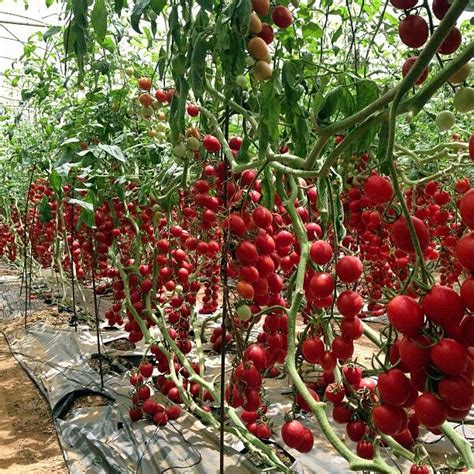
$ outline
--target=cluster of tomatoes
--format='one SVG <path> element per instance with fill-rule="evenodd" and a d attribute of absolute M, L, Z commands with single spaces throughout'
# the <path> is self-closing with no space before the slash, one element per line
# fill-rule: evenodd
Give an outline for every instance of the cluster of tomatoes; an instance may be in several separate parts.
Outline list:
<path fill-rule="evenodd" d="M 402 42 L 408 47 L 417 49 L 423 47 L 429 38 L 430 32 L 428 24 L 424 17 L 419 14 L 421 6 L 417 8 L 418 0 L 391 0 L 392 5 L 396 8 L 405 10 L 406 15 L 401 20 L 399 24 L 399 35 Z M 455 25 L 450 31 L 438 49 L 438 53 L 442 55 L 449 55 L 457 51 L 462 41 L 462 36 L 460 31 Z M 435 0 L 432 4 L 432 11 L 438 20 L 442 20 L 446 14 L 450 6 L 449 0 Z M 418 56 L 411 56 L 405 62 L 402 68 L 403 77 L 406 75 L 418 58 Z M 428 75 L 428 69 L 426 68 L 417 80 L 417 84 L 422 84 L 426 79 Z M 459 75 L 464 76 L 464 69 Z M 458 82 L 462 82 L 466 77 Z M 467 70 L 467 75 L 469 74 L 469 70 Z"/>
<path fill-rule="evenodd" d="M 252 68 L 253 77 L 258 81 L 264 81 L 270 79 L 272 75 L 271 57 L 268 47 L 273 41 L 274 37 L 274 32 L 272 26 L 266 22 L 262 22 L 261 17 L 265 17 L 269 16 L 270 10 L 270 4 L 269 0 L 252 0 L 252 6 L 253 12 L 251 13 L 249 27 L 249 34 L 252 35 L 248 42 L 247 48 L 252 60 L 248 61 Z M 271 18 L 273 22 L 277 27 L 285 29 L 291 25 L 293 20 L 291 12 L 286 6 L 279 5 L 271 8 Z"/>

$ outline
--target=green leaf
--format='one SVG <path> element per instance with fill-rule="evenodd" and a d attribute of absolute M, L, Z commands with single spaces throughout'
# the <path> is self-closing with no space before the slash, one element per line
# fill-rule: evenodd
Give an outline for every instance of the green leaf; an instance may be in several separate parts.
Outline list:
<path fill-rule="evenodd" d="M 205 61 L 208 48 L 208 43 L 200 33 L 194 46 L 191 58 L 190 77 L 191 85 L 196 96 L 200 96 L 204 93 L 205 85 L 205 73 L 206 63 Z"/>
<path fill-rule="evenodd" d="M 51 174 L 50 175 L 50 183 L 53 189 L 58 193 L 61 189 L 62 179 L 58 172 L 56 170 L 52 170 Z"/>
<path fill-rule="evenodd" d="M 259 144 L 259 156 L 261 160 L 266 156 L 268 144 L 277 142 L 279 138 L 279 124 L 281 105 L 281 98 L 276 86 L 276 74 L 271 80 L 266 82 L 263 86 L 261 96 L 259 99 L 261 110 L 261 116 L 259 124 L 260 137 Z"/>
<path fill-rule="evenodd" d="M 166 0 L 151 0 L 150 5 L 151 8 L 157 15 L 161 13 L 165 6 L 166 6 L 167 2 Z"/>
<path fill-rule="evenodd" d="M 236 157 L 236 162 L 239 163 L 248 163 L 250 160 L 249 148 L 252 142 L 251 141 L 247 135 L 245 135 L 243 141 L 239 150 Z"/>
<path fill-rule="evenodd" d="M 136 32 L 141 33 L 139 26 L 140 20 L 145 9 L 149 6 L 150 2 L 150 0 L 137 0 L 132 11 L 131 18 L 131 23 L 132 27 Z"/>
<path fill-rule="evenodd" d="M 180 77 L 177 83 L 178 87 L 177 92 L 173 97 L 170 108 L 170 126 L 174 139 L 177 140 L 179 134 L 183 133 L 185 128 L 185 121 L 186 103 L 189 90 L 189 83 L 183 78 L 185 77 Z"/>
<path fill-rule="evenodd" d="M 97 149 L 104 151 L 104 152 L 121 162 L 124 163 L 127 161 L 121 149 L 116 145 L 98 144 Z"/>
<path fill-rule="evenodd" d="M 102 43 L 106 35 L 107 31 L 107 10 L 105 0 L 95 0 L 94 6 L 91 15 L 91 23 L 95 33 L 100 43 Z"/>
<path fill-rule="evenodd" d="M 232 21 L 231 23 L 235 31 L 239 33 L 244 36 L 248 36 L 249 28 L 250 18 L 252 10 L 251 0 L 234 0 L 232 7 Z"/>
<path fill-rule="evenodd" d="M 323 223 L 327 223 L 329 214 L 329 194 L 327 186 L 328 186 L 327 179 L 319 179 L 317 182 L 317 207 L 320 214 L 321 219 Z"/>
<path fill-rule="evenodd" d="M 45 195 L 42 200 L 39 207 L 39 216 L 40 222 L 44 224 L 50 222 L 53 218 L 54 217 L 51 210 L 50 205 L 49 207 L 48 197 Z"/>
<path fill-rule="evenodd" d="M 114 3 L 114 9 L 116 13 L 120 15 L 120 14 L 122 10 L 126 4 L 125 0 L 115 0 Z"/>
<path fill-rule="evenodd" d="M 352 115 L 354 108 L 354 100 L 349 90 L 343 86 L 337 86 L 335 89 L 328 93 L 320 107 L 318 113 L 318 120 L 323 123 L 333 116 L 341 112 L 346 116 Z"/>
<path fill-rule="evenodd" d="M 380 171 L 388 176 L 390 169 L 389 171 L 388 165 L 385 161 L 387 149 L 388 142 L 389 128 L 388 122 L 384 122 L 381 126 L 378 135 L 379 141 L 376 156 L 376 160 L 379 165 Z"/>
<path fill-rule="evenodd" d="M 211 11 L 213 8 L 213 4 L 212 0 L 197 0 L 197 3 L 203 8 L 209 11 Z"/>
<path fill-rule="evenodd" d="M 75 198 L 71 198 L 67 201 L 72 205 L 77 205 L 86 210 L 87 211 L 92 212 L 94 211 L 94 207 L 92 203 L 81 200 Z"/>
<path fill-rule="evenodd" d="M 43 40 L 46 41 L 50 38 L 55 35 L 61 31 L 61 27 L 57 26 L 54 26 L 50 28 L 44 33 L 43 34 Z"/>
<path fill-rule="evenodd" d="M 377 85 L 374 81 L 368 80 L 362 80 L 356 83 L 356 101 L 354 113 L 355 112 L 359 111 L 379 98 L 380 94 L 379 89 Z"/>
<path fill-rule="evenodd" d="M 299 85 L 296 84 L 299 75 L 298 66 L 292 61 L 286 61 L 283 66 L 282 71 L 282 82 L 284 87 L 285 93 L 286 98 L 290 106 L 295 102 L 299 100 L 303 92 L 303 88 Z"/>

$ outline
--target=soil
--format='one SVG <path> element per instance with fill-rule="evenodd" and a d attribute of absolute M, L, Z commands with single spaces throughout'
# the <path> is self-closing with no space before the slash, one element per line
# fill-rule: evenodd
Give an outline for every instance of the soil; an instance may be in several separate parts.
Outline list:
<path fill-rule="evenodd" d="M 0 333 L 0 472 L 15 474 L 32 473 L 68 473 L 65 465 L 57 439 L 49 408 L 37 389 L 13 357 L 10 352 L 4 336 Z"/>

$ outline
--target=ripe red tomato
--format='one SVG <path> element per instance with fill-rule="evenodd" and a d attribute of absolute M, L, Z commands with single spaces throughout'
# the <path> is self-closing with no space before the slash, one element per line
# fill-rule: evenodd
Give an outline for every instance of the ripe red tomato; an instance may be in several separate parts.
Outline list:
<path fill-rule="evenodd" d="M 335 285 L 333 277 L 328 273 L 321 272 L 314 275 L 311 279 L 309 283 L 309 288 L 313 296 L 317 298 L 324 298 L 330 296 L 334 290 L 334 285 Z"/>
<path fill-rule="evenodd" d="M 401 363 L 410 370 L 419 370 L 425 367 L 430 362 L 430 349 L 431 341 L 424 335 L 413 337 L 404 336 L 399 345 L 399 352 Z"/>
<path fill-rule="evenodd" d="M 358 420 L 350 421 L 346 426 L 346 431 L 348 436 L 352 441 L 357 442 L 361 440 L 368 432 L 368 426 L 365 422 Z"/>
<path fill-rule="evenodd" d="M 288 28 L 292 23 L 292 15 L 290 11 L 287 7 L 281 5 L 276 7 L 272 9 L 272 20 L 278 27 L 283 28 Z"/>
<path fill-rule="evenodd" d="M 409 474 L 429 474 L 430 472 L 430 470 L 428 466 L 424 465 L 413 464 L 410 468 L 410 470 Z"/>
<path fill-rule="evenodd" d="M 213 153 L 220 151 L 221 147 L 221 145 L 218 139 L 214 136 L 210 135 L 206 135 L 203 140 L 203 145 L 206 150 L 207 151 Z"/>
<path fill-rule="evenodd" d="M 325 351 L 324 342 L 319 338 L 313 337 L 315 338 L 309 338 L 304 341 L 302 345 L 302 354 L 305 360 L 313 364 L 316 364 L 320 362 L 323 355 Z"/>
<path fill-rule="evenodd" d="M 392 239 L 396 248 L 409 253 L 414 253 L 415 249 L 411 238 L 406 220 L 404 216 L 400 216 L 391 226 L 391 233 Z M 430 240 L 429 231 L 424 222 L 416 217 L 412 217 L 412 222 L 422 250 L 424 252 L 428 247 Z"/>
<path fill-rule="evenodd" d="M 360 277 L 363 271 L 363 267 L 362 263 L 358 257 L 350 256 L 344 256 L 340 259 L 339 259 L 336 265 L 336 273 L 340 280 L 345 283 L 353 283 L 357 281 Z"/>
<path fill-rule="evenodd" d="M 341 336 L 336 336 L 333 340 L 331 347 L 332 352 L 337 359 L 341 360 L 345 360 L 349 359 L 352 355 L 354 351 L 354 345 L 352 340 Z"/>
<path fill-rule="evenodd" d="M 433 0 L 432 5 L 432 10 L 437 19 L 442 20 L 446 14 L 450 6 L 450 3 L 446 0 Z"/>
<path fill-rule="evenodd" d="M 281 432 L 282 438 L 286 445 L 292 448 L 296 449 L 302 444 L 305 428 L 303 424 L 296 420 L 291 421 L 287 422 L 282 426 Z"/>
<path fill-rule="evenodd" d="M 304 453 L 311 451 L 314 445 L 314 436 L 311 430 L 307 428 L 305 428 L 305 429 L 302 442 L 297 449 L 299 452 Z"/>
<path fill-rule="evenodd" d="M 424 393 L 418 397 L 414 405 L 415 413 L 419 421 L 429 429 L 435 429 L 440 427 L 446 420 L 447 415 L 444 403 L 438 399 L 431 393 Z"/>
<path fill-rule="evenodd" d="M 431 349 L 431 353 L 430 355 L 433 365 L 447 375 L 458 375 L 462 373 L 466 370 L 468 362 L 468 357 L 467 352 L 463 345 L 453 339 L 447 338 L 443 338 Z"/>
<path fill-rule="evenodd" d="M 325 398 L 329 401 L 336 405 L 340 404 L 344 398 L 345 394 L 345 390 L 343 386 L 333 383 L 331 383 L 326 387 L 325 392 Z"/>
<path fill-rule="evenodd" d="M 375 174 L 369 177 L 365 182 L 363 187 L 365 196 L 369 198 L 373 203 L 378 204 L 383 204 L 388 202 L 392 199 L 394 191 L 390 181 L 386 178 Z"/>
<path fill-rule="evenodd" d="M 469 228 L 474 229 L 474 189 L 471 189 L 461 198 L 458 205 L 462 220 Z"/>
<path fill-rule="evenodd" d="M 464 306 L 461 298 L 453 289 L 446 286 L 436 285 L 424 296 L 422 303 L 422 307 L 428 319 L 445 328 L 459 325 L 464 315 Z"/>
<path fill-rule="evenodd" d="M 470 232 L 462 237 L 458 242 L 455 251 L 456 256 L 458 260 L 466 269 L 470 271 L 474 271 L 474 232 Z"/>
<path fill-rule="evenodd" d="M 351 318 L 358 314 L 361 310 L 363 306 L 363 300 L 359 293 L 355 291 L 347 290 L 340 293 L 338 297 L 336 302 L 337 308 L 342 315 L 347 318 Z"/>
<path fill-rule="evenodd" d="M 348 318 L 344 319 L 341 323 L 341 335 L 348 339 L 353 340 L 359 339 L 363 335 L 364 329 L 361 320 L 356 316 L 353 318 Z"/>
<path fill-rule="evenodd" d="M 382 404 L 374 408 L 372 412 L 372 418 L 377 430 L 386 435 L 395 435 L 401 431 L 404 423 L 404 416 L 406 419 L 406 414 L 402 408 L 386 404 Z"/>
<path fill-rule="evenodd" d="M 438 390 L 439 394 L 447 406 L 456 410 L 463 410 L 470 409 L 473 399 L 471 391 L 471 382 L 466 376 L 452 376 L 451 377 L 447 377 L 441 380 L 438 385 Z"/>
<path fill-rule="evenodd" d="M 406 377 L 404 373 L 398 369 L 395 368 L 379 375 L 378 382 L 378 390 L 383 401 L 392 405 L 401 406 L 406 402 L 410 394 L 411 386 L 410 380 Z"/>
<path fill-rule="evenodd" d="M 404 63 L 402 67 L 402 76 L 405 77 L 413 66 L 416 61 L 419 57 L 409 57 Z M 426 67 L 422 72 L 418 78 L 416 82 L 417 85 L 421 85 L 426 79 L 428 75 L 428 67 Z"/>
<path fill-rule="evenodd" d="M 400 295 L 393 298 L 387 306 L 387 314 L 391 324 L 399 331 L 408 336 L 415 336 L 424 323 L 424 314 L 419 304 L 411 297 L 404 295 Z"/>
<path fill-rule="evenodd" d="M 266 23 L 262 23 L 262 27 L 261 31 L 257 35 L 264 40 L 266 44 L 270 44 L 273 42 L 274 36 L 274 32 L 272 26 Z"/>
<path fill-rule="evenodd" d="M 334 405 L 332 413 L 333 418 L 335 422 L 342 424 L 348 423 L 351 419 L 352 415 L 352 410 L 349 405 L 343 404 L 336 404 L 338 405 Z"/>
<path fill-rule="evenodd" d="M 196 117 L 200 112 L 200 108 L 198 105 L 194 104 L 188 104 L 186 109 L 189 116 L 190 115 L 192 117 Z"/>
<path fill-rule="evenodd" d="M 325 265 L 330 262 L 333 256 L 333 250 L 331 245 L 327 241 L 319 240 L 311 244 L 310 251 L 310 255 L 312 259 L 316 264 L 321 265 Z"/>
<path fill-rule="evenodd" d="M 418 15 L 407 15 L 399 24 L 399 35 L 403 43 L 412 48 L 420 48 L 425 44 L 428 38 L 429 32 L 428 24 L 424 18 Z"/>
<path fill-rule="evenodd" d="M 254 222 L 258 227 L 262 228 L 266 228 L 270 226 L 272 222 L 273 219 L 272 214 L 268 209 L 262 206 L 259 206 L 254 210 L 252 214 L 252 218 Z"/>
<path fill-rule="evenodd" d="M 296 396 L 296 401 L 298 405 L 303 411 L 307 412 L 311 412 L 311 409 L 303 397 L 299 392 Z M 313 399 L 317 402 L 320 400 L 318 395 L 312 388 L 308 387 L 308 391 L 309 391 Z"/>
<path fill-rule="evenodd" d="M 369 441 L 362 440 L 357 443 L 356 450 L 357 455 L 362 458 L 370 460 L 374 458 L 375 454 L 373 443 Z"/>
<path fill-rule="evenodd" d="M 457 27 L 453 27 L 448 34 L 439 48 L 438 51 L 440 54 L 447 55 L 454 53 L 458 49 L 461 44 L 462 40 L 462 36 L 460 31 Z"/>

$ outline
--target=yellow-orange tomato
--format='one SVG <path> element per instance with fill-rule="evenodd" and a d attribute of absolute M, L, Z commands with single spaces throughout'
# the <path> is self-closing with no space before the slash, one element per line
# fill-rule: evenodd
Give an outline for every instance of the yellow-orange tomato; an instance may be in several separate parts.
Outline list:
<path fill-rule="evenodd" d="M 251 284 L 243 280 L 241 280 L 237 283 L 236 287 L 236 291 L 238 295 L 245 299 L 249 300 L 253 299 L 254 295 L 254 290 Z"/>
<path fill-rule="evenodd" d="M 263 60 L 267 57 L 268 53 L 268 46 L 262 38 L 258 37 L 254 37 L 249 41 L 248 46 L 248 50 L 251 56 L 258 60 Z"/>

